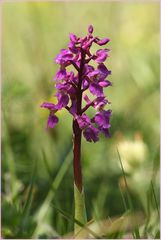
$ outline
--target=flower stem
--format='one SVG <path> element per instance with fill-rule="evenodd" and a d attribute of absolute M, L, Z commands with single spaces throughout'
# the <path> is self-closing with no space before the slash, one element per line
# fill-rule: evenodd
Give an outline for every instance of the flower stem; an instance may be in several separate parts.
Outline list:
<path fill-rule="evenodd" d="M 76 119 L 74 119 L 73 122 L 73 158 L 74 178 L 74 193 L 75 213 L 75 219 L 82 223 L 83 224 L 85 224 L 87 220 L 86 216 L 86 212 L 84 198 L 84 193 L 82 177 L 81 162 L 81 141 L 82 131 L 80 128 Z M 82 114 L 82 93 L 81 89 L 82 85 L 82 78 L 83 70 L 85 62 L 85 53 L 82 49 L 81 54 L 81 60 L 80 67 L 78 73 L 78 78 L 77 99 L 77 114 L 80 115 Z M 80 227 L 76 224 L 75 223 L 74 230 L 75 234 L 79 231 Z"/>
<path fill-rule="evenodd" d="M 74 173 L 74 200 L 75 214 L 74 218 L 83 224 L 86 224 L 87 221 L 85 204 L 84 193 L 83 185 L 82 180 L 81 161 L 81 133 L 82 133 L 76 120 L 74 120 L 73 123 L 73 133 L 74 131 L 73 140 L 73 153 L 74 157 L 73 161 Z M 74 232 L 76 236 L 81 228 L 78 224 L 74 224 Z"/>
<path fill-rule="evenodd" d="M 81 193 L 82 191 L 82 179 L 81 162 L 81 129 L 80 129 L 78 124 L 76 120 L 73 120 L 73 160 L 74 176 L 74 181 L 76 186 Z"/>

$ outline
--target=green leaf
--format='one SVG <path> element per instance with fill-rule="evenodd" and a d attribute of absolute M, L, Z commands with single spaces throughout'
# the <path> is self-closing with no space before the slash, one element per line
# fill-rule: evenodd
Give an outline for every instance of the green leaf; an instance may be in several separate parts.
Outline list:
<path fill-rule="evenodd" d="M 84 224 L 88 223 L 87 222 L 87 218 L 85 205 L 84 190 L 84 188 L 80 194 L 80 192 L 75 184 L 74 185 L 74 195 L 75 211 L 75 219 Z M 81 228 L 80 227 L 77 223 L 75 223 L 74 228 L 75 236 L 79 237 L 79 232 Z"/>

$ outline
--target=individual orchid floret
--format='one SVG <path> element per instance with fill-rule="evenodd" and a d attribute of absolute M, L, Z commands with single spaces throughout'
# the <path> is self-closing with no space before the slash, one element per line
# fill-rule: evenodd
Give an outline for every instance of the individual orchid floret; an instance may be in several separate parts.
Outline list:
<path fill-rule="evenodd" d="M 105 45 L 111 40 L 108 38 L 104 38 L 104 39 L 97 41 L 97 44 L 101 46 L 104 45 Z"/>
<path fill-rule="evenodd" d="M 52 103 L 47 102 L 43 102 L 45 103 L 41 104 L 41 107 L 49 109 L 51 111 L 56 112 L 58 109 L 56 105 Z"/>
<path fill-rule="evenodd" d="M 111 112 L 112 114 L 111 110 L 102 110 L 99 112 L 97 112 L 95 116 L 92 120 L 92 122 L 95 122 L 97 124 L 98 128 L 100 131 L 101 132 L 106 136 L 104 137 L 110 137 L 109 128 L 111 127 L 110 122 Z"/>
<path fill-rule="evenodd" d="M 55 76 L 54 80 L 63 80 L 66 76 L 66 69 L 63 67 L 61 68 L 60 69 L 56 74 L 56 78 Z"/>
<path fill-rule="evenodd" d="M 106 100 L 104 95 L 103 97 L 99 97 L 94 100 L 94 104 L 93 105 L 96 110 L 100 111 L 104 108 L 107 103 L 109 103 L 107 99 Z"/>
<path fill-rule="evenodd" d="M 104 89 L 100 86 L 99 85 L 98 83 L 94 82 L 90 84 L 89 89 L 92 94 L 98 97 L 99 97 L 104 95 L 103 90 Z"/>
<path fill-rule="evenodd" d="M 52 103 L 48 103 L 46 102 L 42 104 L 41 107 L 49 109 L 50 112 L 47 123 L 47 128 L 54 128 L 58 122 L 58 118 L 55 114 L 58 110 L 58 109 L 57 105 L 56 105 Z"/>
<path fill-rule="evenodd" d="M 76 118 L 80 128 L 81 129 L 83 130 L 84 129 L 91 125 L 91 121 L 89 117 L 85 114 L 84 114 L 80 116 L 77 116 Z"/>
<path fill-rule="evenodd" d="M 56 95 L 58 100 L 57 107 L 60 111 L 62 108 L 67 106 L 69 101 L 69 96 L 62 91 L 62 93 L 60 90 L 59 93 L 58 91 Z"/>
<path fill-rule="evenodd" d="M 70 65 L 70 61 L 73 59 L 73 55 L 71 51 L 64 49 L 62 49 L 60 53 L 56 56 L 55 60 L 57 64 L 59 64 L 63 67 L 65 67 L 69 65 Z"/>
<path fill-rule="evenodd" d="M 107 52 L 109 51 L 106 49 L 101 49 L 96 52 L 96 56 L 97 56 L 95 60 L 97 63 L 101 63 L 105 62 L 108 56 Z"/>
<path fill-rule="evenodd" d="M 87 141 L 91 142 L 94 141 L 92 142 L 97 142 L 99 139 L 99 130 L 91 125 L 92 126 L 90 126 L 83 131 L 83 135 Z"/>
<path fill-rule="evenodd" d="M 101 111 L 96 113 L 96 114 L 93 119 L 94 122 L 101 128 L 107 129 L 110 128 L 111 124 L 110 126 L 109 120 L 110 122 L 111 111 L 109 110 L 105 111 L 107 110 L 103 110 Z"/>
<path fill-rule="evenodd" d="M 95 142 L 99 140 L 98 134 L 99 136 L 99 130 L 93 126 L 90 118 L 85 114 L 84 114 L 80 116 L 77 116 L 76 118 L 80 128 L 83 132 L 83 134 L 86 140 L 90 142 L 93 142 L 91 141 Z"/>
<path fill-rule="evenodd" d="M 76 35 L 71 33 L 69 34 L 71 42 L 73 43 L 77 43 L 78 41 L 78 39 Z"/>

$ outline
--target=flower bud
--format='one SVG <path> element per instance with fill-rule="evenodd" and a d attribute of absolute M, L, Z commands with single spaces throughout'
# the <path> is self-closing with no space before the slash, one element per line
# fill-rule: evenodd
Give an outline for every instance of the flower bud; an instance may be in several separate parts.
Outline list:
<path fill-rule="evenodd" d="M 91 35 L 93 32 L 93 26 L 91 25 L 89 25 L 88 30 L 88 31 Z"/>

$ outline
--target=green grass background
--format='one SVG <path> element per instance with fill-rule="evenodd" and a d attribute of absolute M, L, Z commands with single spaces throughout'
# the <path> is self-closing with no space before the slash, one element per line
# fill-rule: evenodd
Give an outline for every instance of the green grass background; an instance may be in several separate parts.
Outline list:
<path fill-rule="evenodd" d="M 88 220 L 93 219 L 100 220 L 119 217 L 126 212 L 124 201 L 128 202 L 126 195 L 126 189 L 117 151 L 118 147 L 128 184 L 130 197 L 135 213 L 143 214 L 143 223 L 139 225 L 139 231 L 142 237 L 158 237 L 159 221 L 157 210 L 159 203 L 159 3 L 141 3 L 132 1 L 134 3 L 122 2 L 76 2 L 8 3 L 2 3 L 2 157 L 2 237 L 7 238 L 51 238 L 69 233 L 73 230 L 73 222 L 63 218 L 55 206 L 73 216 L 73 182 L 71 133 L 72 119 L 65 110 L 58 113 L 60 121 L 57 127 L 53 130 L 46 131 L 45 128 L 48 115 L 48 111 L 40 108 L 40 104 L 44 101 L 52 101 L 55 92 L 52 80 L 58 68 L 53 59 L 60 49 L 67 47 L 69 32 L 74 33 L 79 36 L 84 36 L 87 32 L 87 28 L 90 23 L 94 26 L 94 34 L 103 37 L 109 37 L 112 41 L 107 45 L 111 49 L 110 56 L 106 62 L 106 66 L 113 71 L 109 79 L 114 85 L 105 91 L 110 102 L 113 113 L 111 121 L 111 139 L 101 137 L 98 143 L 89 143 L 82 139 L 82 163 L 85 189 Z M 125 234 L 131 234 L 134 229 L 131 230 Z"/>

